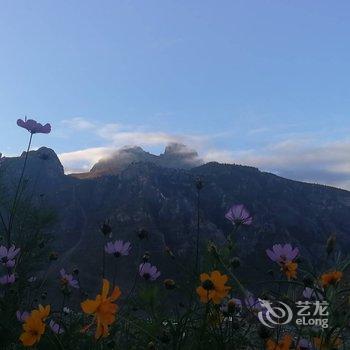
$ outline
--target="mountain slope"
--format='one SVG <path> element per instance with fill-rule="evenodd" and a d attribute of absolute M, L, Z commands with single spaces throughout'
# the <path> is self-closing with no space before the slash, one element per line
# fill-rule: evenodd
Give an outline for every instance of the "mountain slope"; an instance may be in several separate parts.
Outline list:
<path fill-rule="evenodd" d="M 126 284 L 130 284 L 137 261 L 139 241 L 136 234 L 141 227 L 149 231 L 149 239 L 141 242 L 140 254 L 149 250 L 152 262 L 161 268 L 164 277 L 176 275 L 181 269 L 176 264 L 184 259 L 193 259 L 196 225 L 196 194 L 195 179 L 200 176 L 205 186 L 201 189 L 200 216 L 201 242 L 211 239 L 220 244 L 232 229 L 232 225 L 223 216 L 232 203 L 244 203 L 254 216 L 254 225 L 236 235 L 240 249 L 239 253 L 247 269 L 242 270 L 247 278 L 266 275 L 266 264 L 265 249 L 277 242 L 292 242 L 300 247 L 304 257 L 317 259 L 324 254 L 324 242 L 331 233 L 335 233 L 345 252 L 350 246 L 350 192 L 338 189 L 288 180 L 250 167 L 215 163 L 210 163 L 187 169 L 160 166 L 152 162 L 132 162 L 115 174 L 82 179 L 64 175 L 62 166 L 52 150 L 44 148 L 30 153 L 26 176 L 31 186 L 35 188 L 33 202 L 39 202 L 44 195 L 45 203 L 54 208 L 58 215 L 58 222 L 54 229 L 55 245 L 61 256 L 60 264 L 67 268 L 77 265 L 82 271 L 82 283 L 91 287 L 101 272 L 102 250 L 105 239 L 99 231 L 99 225 L 107 218 L 111 223 L 114 238 L 127 239 L 133 242 L 132 259 L 124 258 L 118 261 L 118 278 Z M 23 159 L 23 157 L 6 159 L 1 166 L 6 186 L 11 188 L 18 176 Z M 175 263 L 163 252 L 168 245 L 176 255 Z M 112 257 L 107 263 L 107 270 L 111 271 L 115 262 Z M 250 265 L 259 266 L 253 271 L 248 270 Z"/>

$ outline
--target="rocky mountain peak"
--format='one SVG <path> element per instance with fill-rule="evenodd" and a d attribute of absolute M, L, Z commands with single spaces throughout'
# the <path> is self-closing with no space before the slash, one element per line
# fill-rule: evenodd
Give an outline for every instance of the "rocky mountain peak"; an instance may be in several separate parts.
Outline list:
<path fill-rule="evenodd" d="M 84 178 L 94 178 L 102 176 L 119 174 L 131 164 L 140 162 L 151 163 L 160 167 L 168 168 L 189 169 L 204 163 L 199 157 L 198 154 L 195 150 L 189 148 L 185 145 L 178 143 L 170 143 L 165 149 L 164 153 L 157 155 L 148 152 L 137 146 L 133 146 L 129 147 L 127 146 L 115 151 L 109 158 L 102 159 L 94 165 L 89 173 L 77 174 L 72 175 L 73 177 Z"/>

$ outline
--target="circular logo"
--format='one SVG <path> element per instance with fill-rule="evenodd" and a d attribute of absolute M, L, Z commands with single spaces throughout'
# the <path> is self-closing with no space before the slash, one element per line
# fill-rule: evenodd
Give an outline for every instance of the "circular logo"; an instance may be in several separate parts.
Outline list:
<path fill-rule="evenodd" d="M 258 313 L 258 317 L 260 322 L 265 326 L 270 328 L 274 328 L 274 326 L 279 325 L 284 325 L 290 323 L 293 317 L 293 313 L 291 308 L 283 302 L 279 301 L 273 302 L 266 300 L 259 299 L 259 301 L 263 309 L 263 310 Z"/>

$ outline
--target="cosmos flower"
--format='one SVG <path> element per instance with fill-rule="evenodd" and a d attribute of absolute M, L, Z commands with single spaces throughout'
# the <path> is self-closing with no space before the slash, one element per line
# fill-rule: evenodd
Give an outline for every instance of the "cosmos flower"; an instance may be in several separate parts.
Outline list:
<path fill-rule="evenodd" d="M 106 253 L 110 254 L 114 254 L 115 257 L 117 257 L 129 255 L 131 247 L 131 243 L 129 242 L 124 242 L 120 240 L 116 240 L 113 244 L 113 242 L 108 242 L 105 248 Z"/>
<path fill-rule="evenodd" d="M 118 307 L 114 302 L 116 300 L 120 297 L 121 293 L 120 289 L 116 286 L 110 296 L 108 296 L 110 286 L 110 282 L 103 278 L 103 285 L 101 293 L 96 296 L 95 300 L 88 299 L 81 304 L 82 309 L 86 314 L 90 314 L 94 315 L 94 320 L 97 326 L 95 334 L 95 339 L 108 336 L 109 331 L 109 327 L 115 320 L 115 315 L 117 311 Z M 86 331 L 92 324 L 85 328 Z"/>
<path fill-rule="evenodd" d="M 62 286 L 65 287 L 70 286 L 74 288 L 79 288 L 79 285 L 77 280 L 75 279 L 74 278 L 72 274 L 67 274 L 64 269 L 61 269 L 60 271 L 61 279 L 60 281 Z"/>
<path fill-rule="evenodd" d="M 297 350 L 313 350 L 313 346 L 311 342 L 309 340 L 305 339 L 300 339 L 298 343 Z"/>
<path fill-rule="evenodd" d="M 161 273 L 157 270 L 156 266 L 153 266 L 149 263 L 148 262 L 140 264 L 139 268 L 139 272 L 140 276 L 144 278 L 146 280 L 154 281 L 155 280 L 159 277 Z"/>
<path fill-rule="evenodd" d="M 287 334 L 285 335 L 284 335 L 281 341 L 277 342 L 271 339 L 268 339 L 266 343 L 266 350 L 290 350 L 291 348 L 292 343 L 292 339 L 291 335 Z"/>
<path fill-rule="evenodd" d="M 279 244 L 274 244 L 276 245 L 273 245 L 272 249 L 267 249 L 266 252 L 269 258 L 273 261 L 279 263 L 283 263 L 287 261 L 293 261 L 299 254 L 299 249 L 297 248 L 292 248 L 291 244 L 287 244 L 283 245 Z"/>
<path fill-rule="evenodd" d="M 48 316 L 50 312 L 50 304 L 44 307 L 40 304 L 38 309 L 34 309 L 24 322 L 23 327 L 23 332 L 20 337 L 21 342 L 25 346 L 32 346 L 40 341 L 41 337 L 44 333 L 46 327 L 44 321 Z"/>
<path fill-rule="evenodd" d="M 64 333 L 64 331 L 60 325 L 53 320 L 50 320 L 49 325 L 52 331 L 56 334 L 60 334 Z"/>
<path fill-rule="evenodd" d="M 17 125 L 27 130 L 32 134 L 41 133 L 45 134 L 49 134 L 51 131 L 51 125 L 47 123 L 48 124 L 43 125 L 32 119 L 27 119 L 25 116 L 25 120 L 19 119 L 17 121 Z"/>
<path fill-rule="evenodd" d="M 249 310 L 250 311 L 255 313 L 260 311 L 264 309 L 259 299 L 254 296 L 253 294 L 249 293 L 248 292 L 244 300 L 244 304 Z"/>
<path fill-rule="evenodd" d="M 343 275 L 344 274 L 340 271 L 331 271 L 333 272 L 326 273 L 321 276 L 321 282 L 323 287 L 327 287 L 330 285 L 335 285 L 342 279 Z"/>
<path fill-rule="evenodd" d="M 16 317 L 19 322 L 25 322 L 26 320 L 29 316 L 29 312 L 25 311 L 22 312 L 18 310 L 16 313 Z"/>
<path fill-rule="evenodd" d="M 14 259 L 16 255 L 20 252 L 20 248 L 16 248 L 13 244 L 10 248 L 7 249 L 4 245 L 0 246 L 0 263 L 6 267 L 12 268 L 15 264 L 15 260 Z"/>
<path fill-rule="evenodd" d="M 0 278 L 0 284 L 4 285 L 13 284 L 15 281 L 15 275 L 13 274 L 9 274 L 5 275 L 1 277 Z"/>
<path fill-rule="evenodd" d="M 233 205 L 228 211 L 225 216 L 226 218 L 232 222 L 232 224 L 237 226 L 242 225 L 251 225 L 253 220 L 252 216 L 250 214 L 243 204 L 236 204 L 238 205 Z"/>
<path fill-rule="evenodd" d="M 306 287 L 303 292 L 303 296 L 304 298 L 309 300 L 311 299 L 323 301 L 323 297 L 321 293 L 317 291 L 313 288 Z"/>
<path fill-rule="evenodd" d="M 228 294 L 231 287 L 225 285 L 228 280 L 228 275 L 221 275 L 220 271 L 214 270 L 210 275 L 206 273 L 202 273 L 200 276 L 201 286 L 197 287 L 196 291 L 199 296 L 202 303 L 207 303 L 212 300 L 214 304 L 219 304 Z"/>

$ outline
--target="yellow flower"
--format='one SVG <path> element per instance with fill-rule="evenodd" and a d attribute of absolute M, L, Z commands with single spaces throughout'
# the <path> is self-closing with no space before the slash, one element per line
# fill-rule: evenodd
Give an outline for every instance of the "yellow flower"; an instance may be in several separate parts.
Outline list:
<path fill-rule="evenodd" d="M 337 283 L 342 279 L 343 275 L 344 274 L 340 271 L 331 271 L 333 272 L 326 273 L 321 276 L 321 282 L 323 287 L 327 287 L 327 286 L 336 284 Z"/>
<path fill-rule="evenodd" d="M 328 340 L 323 339 L 319 337 L 313 339 L 314 346 L 315 346 L 317 350 L 329 350 L 338 349 L 342 346 L 342 342 L 340 338 L 332 338 Z"/>
<path fill-rule="evenodd" d="M 32 346 L 40 341 L 41 337 L 45 331 L 45 323 L 43 322 L 48 316 L 50 312 L 50 304 L 44 307 L 40 304 L 38 310 L 34 309 L 24 323 L 23 328 L 24 332 L 21 334 L 20 339 L 24 346 Z"/>
<path fill-rule="evenodd" d="M 200 276 L 201 286 L 197 287 L 196 291 L 200 298 L 200 302 L 207 303 L 208 301 L 212 301 L 216 304 L 219 304 L 228 294 L 231 287 L 224 285 L 228 280 L 227 275 L 223 275 L 218 271 L 212 271 L 210 276 L 206 273 L 202 273 Z"/>
<path fill-rule="evenodd" d="M 267 340 L 266 345 L 266 350 L 287 350 L 291 349 L 292 342 L 292 338 L 291 336 L 287 334 L 286 336 L 285 334 L 280 342 L 275 342 L 274 340 L 270 339 Z"/>
<path fill-rule="evenodd" d="M 298 265 L 297 263 L 290 261 L 288 261 L 281 264 L 281 269 L 286 275 L 288 279 L 288 280 L 296 278 Z"/>
<path fill-rule="evenodd" d="M 115 320 L 115 315 L 117 311 L 118 306 L 112 302 L 116 300 L 120 297 L 121 293 L 120 289 L 116 286 L 115 288 L 110 296 L 108 296 L 109 291 L 110 287 L 110 283 L 105 279 L 103 279 L 103 285 L 101 293 L 96 296 L 95 300 L 88 299 L 80 304 L 85 314 L 93 314 L 96 322 L 97 326 L 95 334 L 95 339 L 99 339 L 101 336 L 106 337 L 109 331 L 109 327 Z"/>

